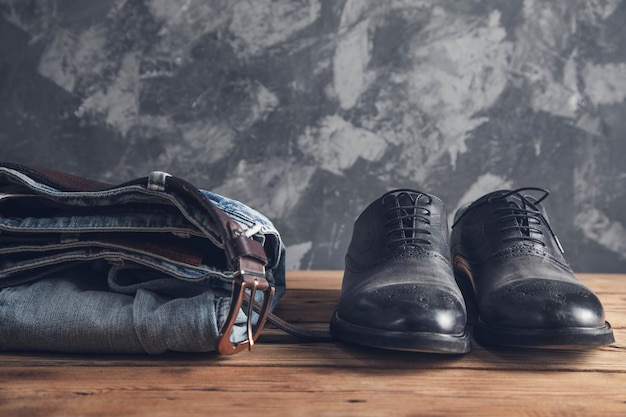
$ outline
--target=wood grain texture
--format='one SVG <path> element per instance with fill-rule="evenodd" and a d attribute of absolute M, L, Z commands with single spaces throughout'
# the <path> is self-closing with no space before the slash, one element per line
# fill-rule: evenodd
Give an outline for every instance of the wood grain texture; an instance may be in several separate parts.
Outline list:
<path fill-rule="evenodd" d="M 267 328 L 254 351 L 227 357 L 210 354 L 169 354 L 158 356 L 108 356 L 43 353 L 0 353 L 0 416 L 180 416 L 234 415 L 249 416 L 299 415 L 304 416 L 593 416 L 626 416 L 626 274 L 605 275 L 581 274 L 579 278 L 600 295 L 615 332 L 616 342 L 610 346 L 592 349 L 544 350 L 486 348 L 474 342 L 470 354 L 447 356 L 378 350 L 338 343 L 304 343 L 275 329 Z M 286 319 L 317 328 L 326 326 L 338 298 L 341 279 L 341 271 L 289 271 L 289 291 L 280 302 L 277 313 Z"/>

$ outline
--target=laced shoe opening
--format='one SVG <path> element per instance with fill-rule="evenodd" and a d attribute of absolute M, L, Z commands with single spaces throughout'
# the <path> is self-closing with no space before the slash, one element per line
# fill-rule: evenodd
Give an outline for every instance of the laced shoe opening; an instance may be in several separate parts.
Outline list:
<path fill-rule="evenodd" d="M 410 190 L 395 190 L 384 195 L 382 199 L 382 203 L 385 209 L 386 246 L 392 248 L 396 248 L 415 247 L 423 245 L 430 245 L 431 241 L 428 237 L 431 233 L 429 229 L 431 224 L 430 219 L 431 212 L 428 206 L 432 205 L 432 197 L 426 194 Z"/>
<path fill-rule="evenodd" d="M 498 208 L 495 211 L 498 216 L 497 223 L 509 224 L 499 229 L 502 234 L 509 234 L 510 231 L 517 232 L 517 236 L 505 236 L 502 241 L 519 240 L 525 240 L 545 246 L 546 245 L 542 238 L 543 232 L 539 227 L 541 226 L 543 217 L 541 214 L 532 209 L 520 206 L 514 202 L 508 202 L 508 208 Z"/>
<path fill-rule="evenodd" d="M 512 240 L 529 241 L 546 247 L 546 242 L 542 225 L 548 230 L 560 252 L 564 253 L 563 247 L 546 218 L 541 211 L 540 204 L 549 194 L 546 189 L 535 187 L 526 187 L 508 191 L 500 191 L 489 194 L 471 204 L 456 215 L 453 228 L 470 212 L 478 207 L 488 204 L 494 204 L 499 201 L 503 200 L 507 202 L 507 206 L 496 208 L 495 213 L 498 217 L 497 221 L 503 225 L 499 232 L 508 236 L 503 236 L 503 242 Z M 528 192 L 535 192 L 540 193 L 538 197 L 528 194 Z M 509 233 L 513 231 L 518 233 Z"/>
<path fill-rule="evenodd" d="M 507 203 L 508 207 L 497 208 L 495 212 L 498 217 L 497 222 L 506 225 L 501 228 L 500 232 L 505 235 L 502 240 L 503 242 L 512 241 L 526 241 L 539 244 L 545 247 L 546 243 L 542 225 L 549 231 L 562 254 L 564 252 L 559 240 L 546 218 L 543 214 L 539 205 L 549 194 L 547 190 L 539 188 L 530 187 L 518 189 L 488 198 L 488 202 L 492 203 L 504 199 Z M 521 193 L 525 191 L 539 191 L 541 194 L 538 198 L 532 195 Z M 512 231 L 516 232 L 516 234 L 508 233 Z M 510 200 L 511 196 L 514 200 Z"/>

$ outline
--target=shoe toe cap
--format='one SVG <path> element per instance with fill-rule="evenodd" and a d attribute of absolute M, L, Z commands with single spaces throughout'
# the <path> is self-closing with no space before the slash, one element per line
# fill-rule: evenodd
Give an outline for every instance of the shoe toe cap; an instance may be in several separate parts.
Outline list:
<path fill-rule="evenodd" d="M 483 322 L 496 326 L 533 329 L 547 328 L 588 327 L 602 327 L 605 322 L 604 310 L 597 296 L 583 285 L 574 283 L 537 279 L 529 279 L 522 282 L 511 283 L 503 286 L 491 294 L 487 300 L 483 300 L 480 307 L 480 317 Z"/>
<path fill-rule="evenodd" d="M 466 313 L 462 299 L 451 289 L 445 287 L 405 284 L 389 285 L 354 294 L 340 302 L 338 313 L 342 319 L 356 325 L 389 331 L 408 332 L 428 332 L 446 334 L 458 334 L 463 333 L 466 323 Z"/>

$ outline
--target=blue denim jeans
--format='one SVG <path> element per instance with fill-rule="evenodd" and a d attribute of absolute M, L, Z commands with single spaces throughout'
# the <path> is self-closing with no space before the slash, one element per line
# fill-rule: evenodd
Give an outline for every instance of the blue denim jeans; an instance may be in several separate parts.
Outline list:
<path fill-rule="evenodd" d="M 210 216 L 175 193 L 168 192 L 161 186 L 167 174 L 156 172 L 150 175 L 147 185 L 131 184 L 104 191 L 80 192 L 62 191 L 12 169 L 0 166 L 0 288 L 0 340 L 0 350 L 43 350 L 104 353 L 161 353 L 166 351 L 205 352 L 214 350 L 218 332 L 226 318 L 230 304 L 233 275 L 227 264 L 220 237 Z M 267 279 L 276 290 L 271 309 L 285 291 L 285 249 L 278 231 L 265 216 L 242 203 L 202 189 L 202 194 L 241 226 L 246 235 L 262 243 L 268 258 Z M 230 339 L 236 341 L 246 339 L 247 315 L 240 311 Z"/>

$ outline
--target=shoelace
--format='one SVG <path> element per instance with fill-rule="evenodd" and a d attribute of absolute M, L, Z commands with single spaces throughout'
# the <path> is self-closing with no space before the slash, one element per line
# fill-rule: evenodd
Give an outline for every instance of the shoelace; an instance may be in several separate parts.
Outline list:
<path fill-rule="evenodd" d="M 430 227 L 430 210 L 423 206 L 432 204 L 432 198 L 428 195 L 410 190 L 401 189 L 388 192 L 382 198 L 382 203 L 386 209 L 384 213 L 387 220 L 385 226 L 387 230 L 386 234 L 387 240 L 387 247 L 394 247 L 425 244 L 431 244 L 427 237 L 431 233 L 423 226 Z"/>
<path fill-rule="evenodd" d="M 472 206 L 455 221 L 455 225 L 469 211 L 473 208 L 486 204 L 491 204 L 499 200 L 502 200 L 514 195 L 520 200 L 521 206 L 513 202 L 509 202 L 508 207 L 497 208 L 495 211 L 498 216 L 497 223 L 509 223 L 513 220 L 512 225 L 502 227 L 499 232 L 504 233 L 511 230 L 518 230 L 520 235 L 503 237 L 503 242 L 512 240 L 527 241 L 547 246 L 543 239 L 533 236 L 533 233 L 540 236 L 544 233 L 539 227 L 543 224 L 547 229 L 554 240 L 561 253 L 565 253 L 558 238 L 538 206 L 550 193 L 546 189 L 535 187 L 524 187 L 513 190 L 500 195 L 492 196 L 482 202 Z M 544 194 L 538 198 L 528 195 L 521 194 L 525 191 L 537 191 Z"/>

